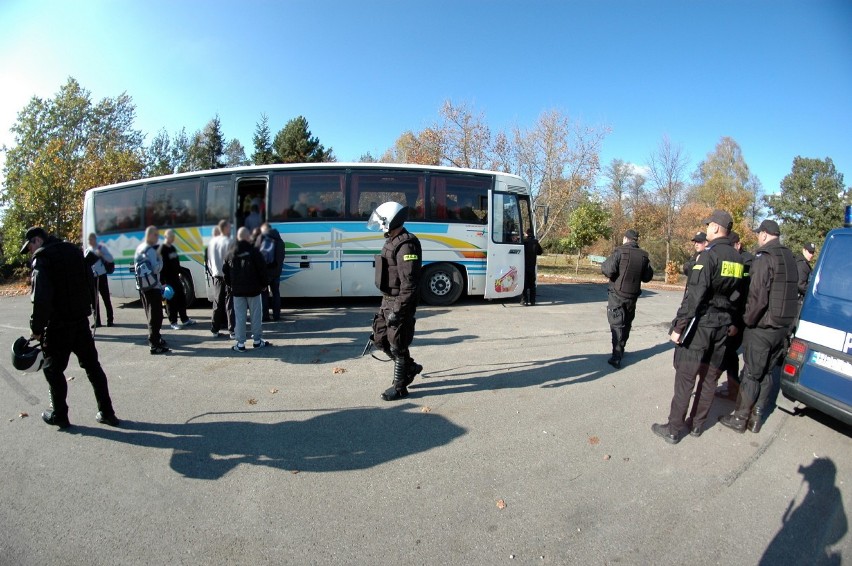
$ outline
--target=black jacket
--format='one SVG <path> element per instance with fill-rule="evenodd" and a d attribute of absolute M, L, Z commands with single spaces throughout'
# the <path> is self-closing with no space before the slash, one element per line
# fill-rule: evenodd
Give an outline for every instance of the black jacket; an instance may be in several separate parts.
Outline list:
<path fill-rule="evenodd" d="M 727 236 L 714 240 L 698 257 L 696 264 L 690 273 L 684 298 L 672 326 L 673 330 L 682 333 L 687 330 L 692 320 L 699 326 L 718 327 L 731 325 L 736 320 L 737 304 L 743 290 L 743 282 L 744 266 L 742 256 L 731 245 Z"/>
<path fill-rule="evenodd" d="M 93 277 L 91 269 L 86 265 L 83 254 L 79 247 L 49 236 L 41 248 L 34 253 L 32 262 L 33 268 L 31 282 L 33 309 L 29 326 L 34 334 L 41 335 L 48 326 L 58 326 L 83 320 L 91 314 Z"/>
<path fill-rule="evenodd" d="M 266 264 L 260 252 L 251 242 L 239 241 L 231 249 L 226 257 L 223 267 L 225 283 L 231 287 L 233 296 L 244 297 L 252 297 L 260 294 L 267 285 Z"/>
<path fill-rule="evenodd" d="M 776 328 L 790 327 L 798 311 L 798 296 L 797 292 L 798 274 L 792 252 L 775 238 L 757 250 L 750 271 L 750 283 L 746 308 L 743 319 L 747 327 Z"/>
<path fill-rule="evenodd" d="M 801 252 L 794 256 L 796 261 L 798 278 L 798 285 L 797 283 L 799 297 L 802 298 L 806 294 L 812 269 L 811 265 Z"/>
<path fill-rule="evenodd" d="M 528 236 L 523 241 L 524 248 L 525 270 L 526 273 L 533 273 L 535 269 L 537 260 L 537 256 L 542 255 L 543 250 L 537 238 L 533 236 Z"/>
<path fill-rule="evenodd" d="M 376 285 L 383 294 L 396 298 L 396 304 L 395 311 L 404 316 L 410 316 L 415 313 L 419 297 L 419 284 L 422 261 L 422 252 L 420 243 L 418 238 L 403 228 L 399 234 L 386 240 L 381 253 L 375 259 L 376 263 L 375 280 Z"/>
<path fill-rule="evenodd" d="M 653 272 L 647 252 L 641 249 L 636 242 L 631 241 L 616 248 L 613 253 L 604 262 L 601 266 L 601 271 L 610 281 L 610 290 L 625 298 L 637 298 L 641 293 L 641 283 L 650 281 L 653 277 Z"/>
<path fill-rule="evenodd" d="M 160 280 L 173 286 L 179 283 L 180 264 L 179 253 L 175 247 L 164 243 L 160 247 L 163 263 L 160 275 Z"/>

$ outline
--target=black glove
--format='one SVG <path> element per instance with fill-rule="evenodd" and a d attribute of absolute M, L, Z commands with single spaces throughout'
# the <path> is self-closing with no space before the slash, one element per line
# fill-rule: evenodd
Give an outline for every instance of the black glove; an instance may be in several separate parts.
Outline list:
<path fill-rule="evenodd" d="M 400 325 L 402 321 L 401 315 L 397 312 L 391 311 L 386 318 L 387 325 L 391 327 L 396 327 Z"/>

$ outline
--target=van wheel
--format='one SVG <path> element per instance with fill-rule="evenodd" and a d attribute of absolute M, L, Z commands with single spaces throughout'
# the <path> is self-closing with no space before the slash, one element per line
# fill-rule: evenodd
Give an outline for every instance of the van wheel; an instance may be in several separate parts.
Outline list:
<path fill-rule="evenodd" d="M 446 263 L 430 264 L 424 269 L 421 278 L 421 298 L 427 304 L 437 306 L 445 306 L 455 303 L 460 297 L 463 291 L 464 284 L 461 272 L 455 265 Z"/>
<path fill-rule="evenodd" d="M 179 276 L 180 282 L 183 288 L 186 300 L 186 307 L 188 308 L 192 305 L 196 298 L 194 290 L 194 285 L 190 273 L 187 271 L 180 271 Z"/>

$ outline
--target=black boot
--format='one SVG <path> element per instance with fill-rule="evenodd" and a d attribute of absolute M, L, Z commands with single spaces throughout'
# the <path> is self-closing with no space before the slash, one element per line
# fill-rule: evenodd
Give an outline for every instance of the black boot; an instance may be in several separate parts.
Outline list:
<path fill-rule="evenodd" d="M 422 372 L 423 366 L 417 363 L 411 358 L 407 358 L 406 365 L 406 377 L 404 381 L 404 386 L 406 387 L 412 383 L 416 375 Z"/>
<path fill-rule="evenodd" d="M 734 413 L 720 417 L 719 422 L 723 425 L 739 433 L 744 433 L 748 422 L 748 417 L 739 416 L 738 412 L 734 412 Z"/>
<path fill-rule="evenodd" d="M 406 362 L 404 357 L 400 356 L 394 360 L 394 377 L 392 386 L 381 394 L 381 398 L 386 401 L 392 401 L 402 399 L 408 396 L 408 392 L 405 381 L 407 380 Z"/>
<path fill-rule="evenodd" d="M 757 433 L 761 430 L 763 419 L 762 411 L 759 407 L 755 406 L 752 410 L 748 420 L 747 426 L 748 430 L 754 433 Z"/>

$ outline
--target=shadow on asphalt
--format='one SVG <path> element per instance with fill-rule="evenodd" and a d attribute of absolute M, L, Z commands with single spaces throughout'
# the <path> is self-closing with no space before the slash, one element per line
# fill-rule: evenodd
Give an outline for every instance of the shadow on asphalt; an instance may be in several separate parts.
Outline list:
<path fill-rule="evenodd" d="M 478 366 L 460 366 L 439 370 L 424 372 L 424 378 L 408 387 L 412 395 L 428 397 L 469 392 L 539 386 L 543 388 L 553 388 L 589 382 L 625 369 L 632 364 L 673 348 L 668 341 L 642 350 L 629 352 L 625 356 L 620 370 L 616 370 L 606 363 L 611 354 L 582 354 L 560 358 Z"/>
<path fill-rule="evenodd" d="M 241 420 L 220 420 L 222 415 L 251 417 L 262 415 L 280 415 L 297 414 L 304 411 L 255 411 L 200 414 L 183 423 L 151 423 L 123 420 L 120 428 L 73 426 L 67 432 L 150 448 L 171 450 L 170 466 L 176 472 L 188 478 L 217 480 L 241 464 L 264 466 L 290 472 L 334 472 L 367 469 L 381 464 L 448 444 L 466 433 L 465 429 L 434 413 L 423 413 L 414 404 L 404 403 L 384 409 L 365 407 L 309 411 L 322 413 L 305 420 L 284 420 L 271 424 Z"/>

